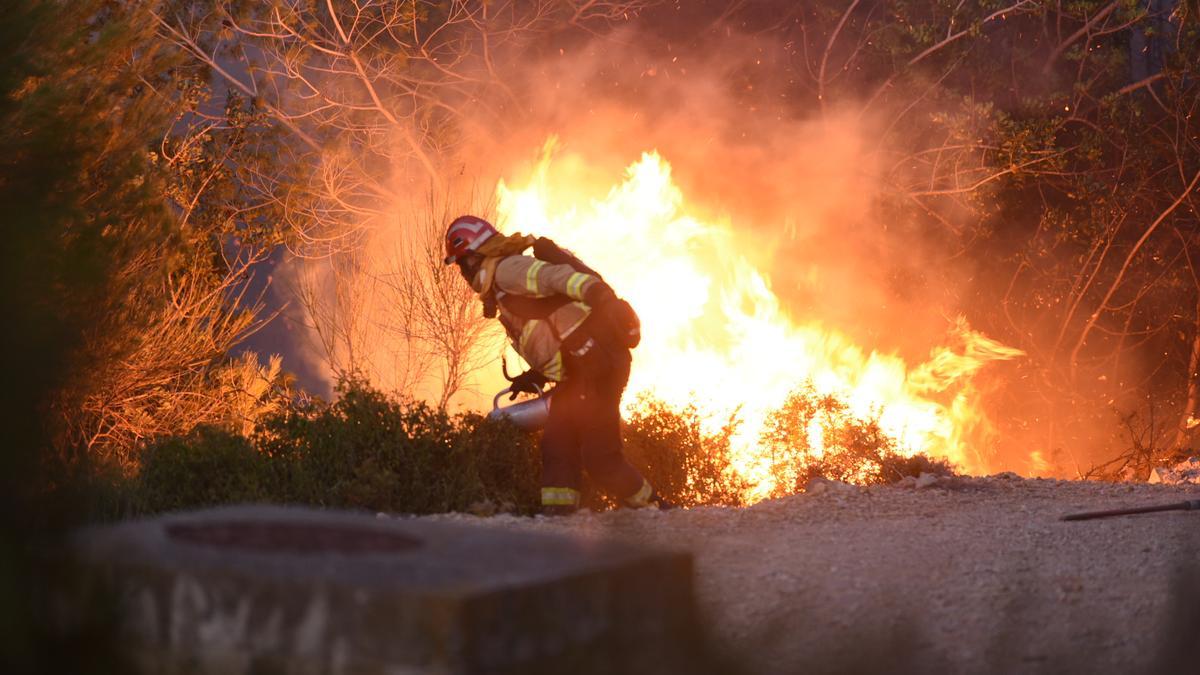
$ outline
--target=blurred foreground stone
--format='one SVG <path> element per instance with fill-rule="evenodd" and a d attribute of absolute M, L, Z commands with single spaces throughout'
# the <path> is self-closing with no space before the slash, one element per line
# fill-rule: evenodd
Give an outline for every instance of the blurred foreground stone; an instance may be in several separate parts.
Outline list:
<path fill-rule="evenodd" d="M 176 514 L 86 530 L 73 543 L 90 576 L 115 591 L 122 618 L 121 633 L 143 671 L 159 673 L 454 673 L 458 672 L 663 673 L 693 669 L 695 641 L 691 559 L 689 554 L 653 551 L 597 536 L 514 532 L 464 523 L 376 518 L 362 514 L 285 507 L 243 506 Z"/>

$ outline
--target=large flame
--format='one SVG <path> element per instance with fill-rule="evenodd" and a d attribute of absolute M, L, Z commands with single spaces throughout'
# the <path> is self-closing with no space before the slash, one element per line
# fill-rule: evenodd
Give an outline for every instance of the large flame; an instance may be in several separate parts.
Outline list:
<path fill-rule="evenodd" d="M 553 142 L 525 185 L 499 183 L 498 212 L 508 228 L 551 237 L 601 271 L 613 287 L 634 306 L 643 322 L 643 341 L 637 350 L 624 405 L 632 406 L 645 393 L 672 405 L 698 404 L 716 429 L 735 411 L 742 421 L 734 441 L 733 468 L 751 483 L 750 501 L 769 494 L 775 483 L 760 443 L 764 421 L 792 392 L 810 383 L 817 394 L 836 397 L 855 417 L 874 418 L 904 453 L 925 452 L 968 469 L 981 467 L 981 458 L 968 450 L 972 433 L 986 420 L 973 399 L 972 376 L 988 361 L 1012 358 L 1021 354 L 972 331 L 961 318 L 952 329 L 955 346 L 934 348 L 929 360 L 912 368 L 899 356 L 866 350 L 841 333 L 813 321 L 797 322 L 782 306 L 767 277 L 740 251 L 730 222 L 706 222 L 690 214 L 680 189 L 673 183 L 670 165 L 655 152 L 646 153 L 626 169 L 624 181 L 597 195 L 575 179 L 576 171 L 550 172 Z M 820 452 L 821 428 L 809 428 L 810 445 Z"/>

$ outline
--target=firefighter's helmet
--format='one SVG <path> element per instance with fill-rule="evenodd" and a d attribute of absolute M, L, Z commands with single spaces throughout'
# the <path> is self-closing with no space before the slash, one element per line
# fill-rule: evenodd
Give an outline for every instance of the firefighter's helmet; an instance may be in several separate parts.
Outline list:
<path fill-rule="evenodd" d="M 463 215 L 451 222 L 447 229 L 446 238 L 446 251 L 447 255 L 444 261 L 447 265 L 457 262 L 459 256 L 478 249 L 485 242 L 498 233 L 494 226 L 484 219 L 469 215 Z"/>

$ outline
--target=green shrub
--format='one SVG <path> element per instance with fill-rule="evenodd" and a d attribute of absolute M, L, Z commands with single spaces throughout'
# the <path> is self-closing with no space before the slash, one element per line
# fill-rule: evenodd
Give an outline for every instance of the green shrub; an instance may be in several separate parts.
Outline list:
<path fill-rule="evenodd" d="M 540 509 L 540 486 L 541 466 L 536 437 L 519 429 L 506 420 L 496 421 L 479 414 L 470 414 L 459 417 L 459 439 L 456 445 L 456 456 L 460 458 L 460 469 L 473 477 L 480 490 L 479 494 L 470 498 L 472 504 L 491 503 L 505 510 L 514 510 L 520 513 L 533 513 Z"/>
<path fill-rule="evenodd" d="M 285 500 L 316 505 L 412 513 L 462 511 L 484 502 L 520 511 L 532 511 L 536 495 L 538 474 L 532 440 L 509 424 L 488 420 L 478 415 L 452 416 L 418 401 L 398 400 L 356 381 L 342 383 L 337 402 L 311 411 L 295 411 L 267 420 L 255 438 L 263 454 L 282 460 L 286 466 Z"/>
<path fill-rule="evenodd" d="M 420 402 L 395 399 L 356 380 L 341 383 L 337 401 L 299 406 L 264 419 L 250 438 L 214 428 L 201 428 L 186 436 L 165 438 L 148 446 L 141 454 L 140 471 L 133 483 L 132 507 L 143 513 L 235 502 L 264 501 L 406 513 L 429 513 L 466 510 L 532 512 L 538 508 L 539 467 L 534 439 L 506 422 L 493 421 L 477 414 L 450 415 Z"/>
<path fill-rule="evenodd" d="M 187 436 L 169 437 L 147 446 L 140 455 L 140 470 L 133 484 L 133 505 L 136 510 L 153 512 L 228 503 L 272 500 L 277 494 L 277 486 L 269 460 L 256 450 L 246 438 L 231 432 L 211 427 L 199 427 Z"/>
<path fill-rule="evenodd" d="M 87 458 L 74 467 L 66 478 L 70 483 L 54 497 L 54 508 L 59 509 L 58 522 L 67 523 L 73 526 L 89 523 L 114 521 L 129 516 L 136 507 L 134 503 L 136 481 L 130 478 L 117 462 L 98 460 Z"/>

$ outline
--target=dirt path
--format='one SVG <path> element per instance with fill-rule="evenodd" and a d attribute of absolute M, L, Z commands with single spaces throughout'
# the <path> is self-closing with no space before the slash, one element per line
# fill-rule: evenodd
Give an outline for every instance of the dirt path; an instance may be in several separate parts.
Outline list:
<path fill-rule="evenodd" d="M 675 512 L 625 511 L 550 519 L 501 516 L 486 520 L 499 527 L 618 536 L 694 552 L 697 598 L 712 652 L 747 673 L 845 672 L 1200 672 L 1200 512 L 1174 512 L 1082 522 L 1059 522 L 1064 513 L 1200 498 L 1200 488 L 996 478 L 958 479 L 925 488 L 830 486 L 816 493 L 767 502 L 745 509 L 700 508 Z"/>

